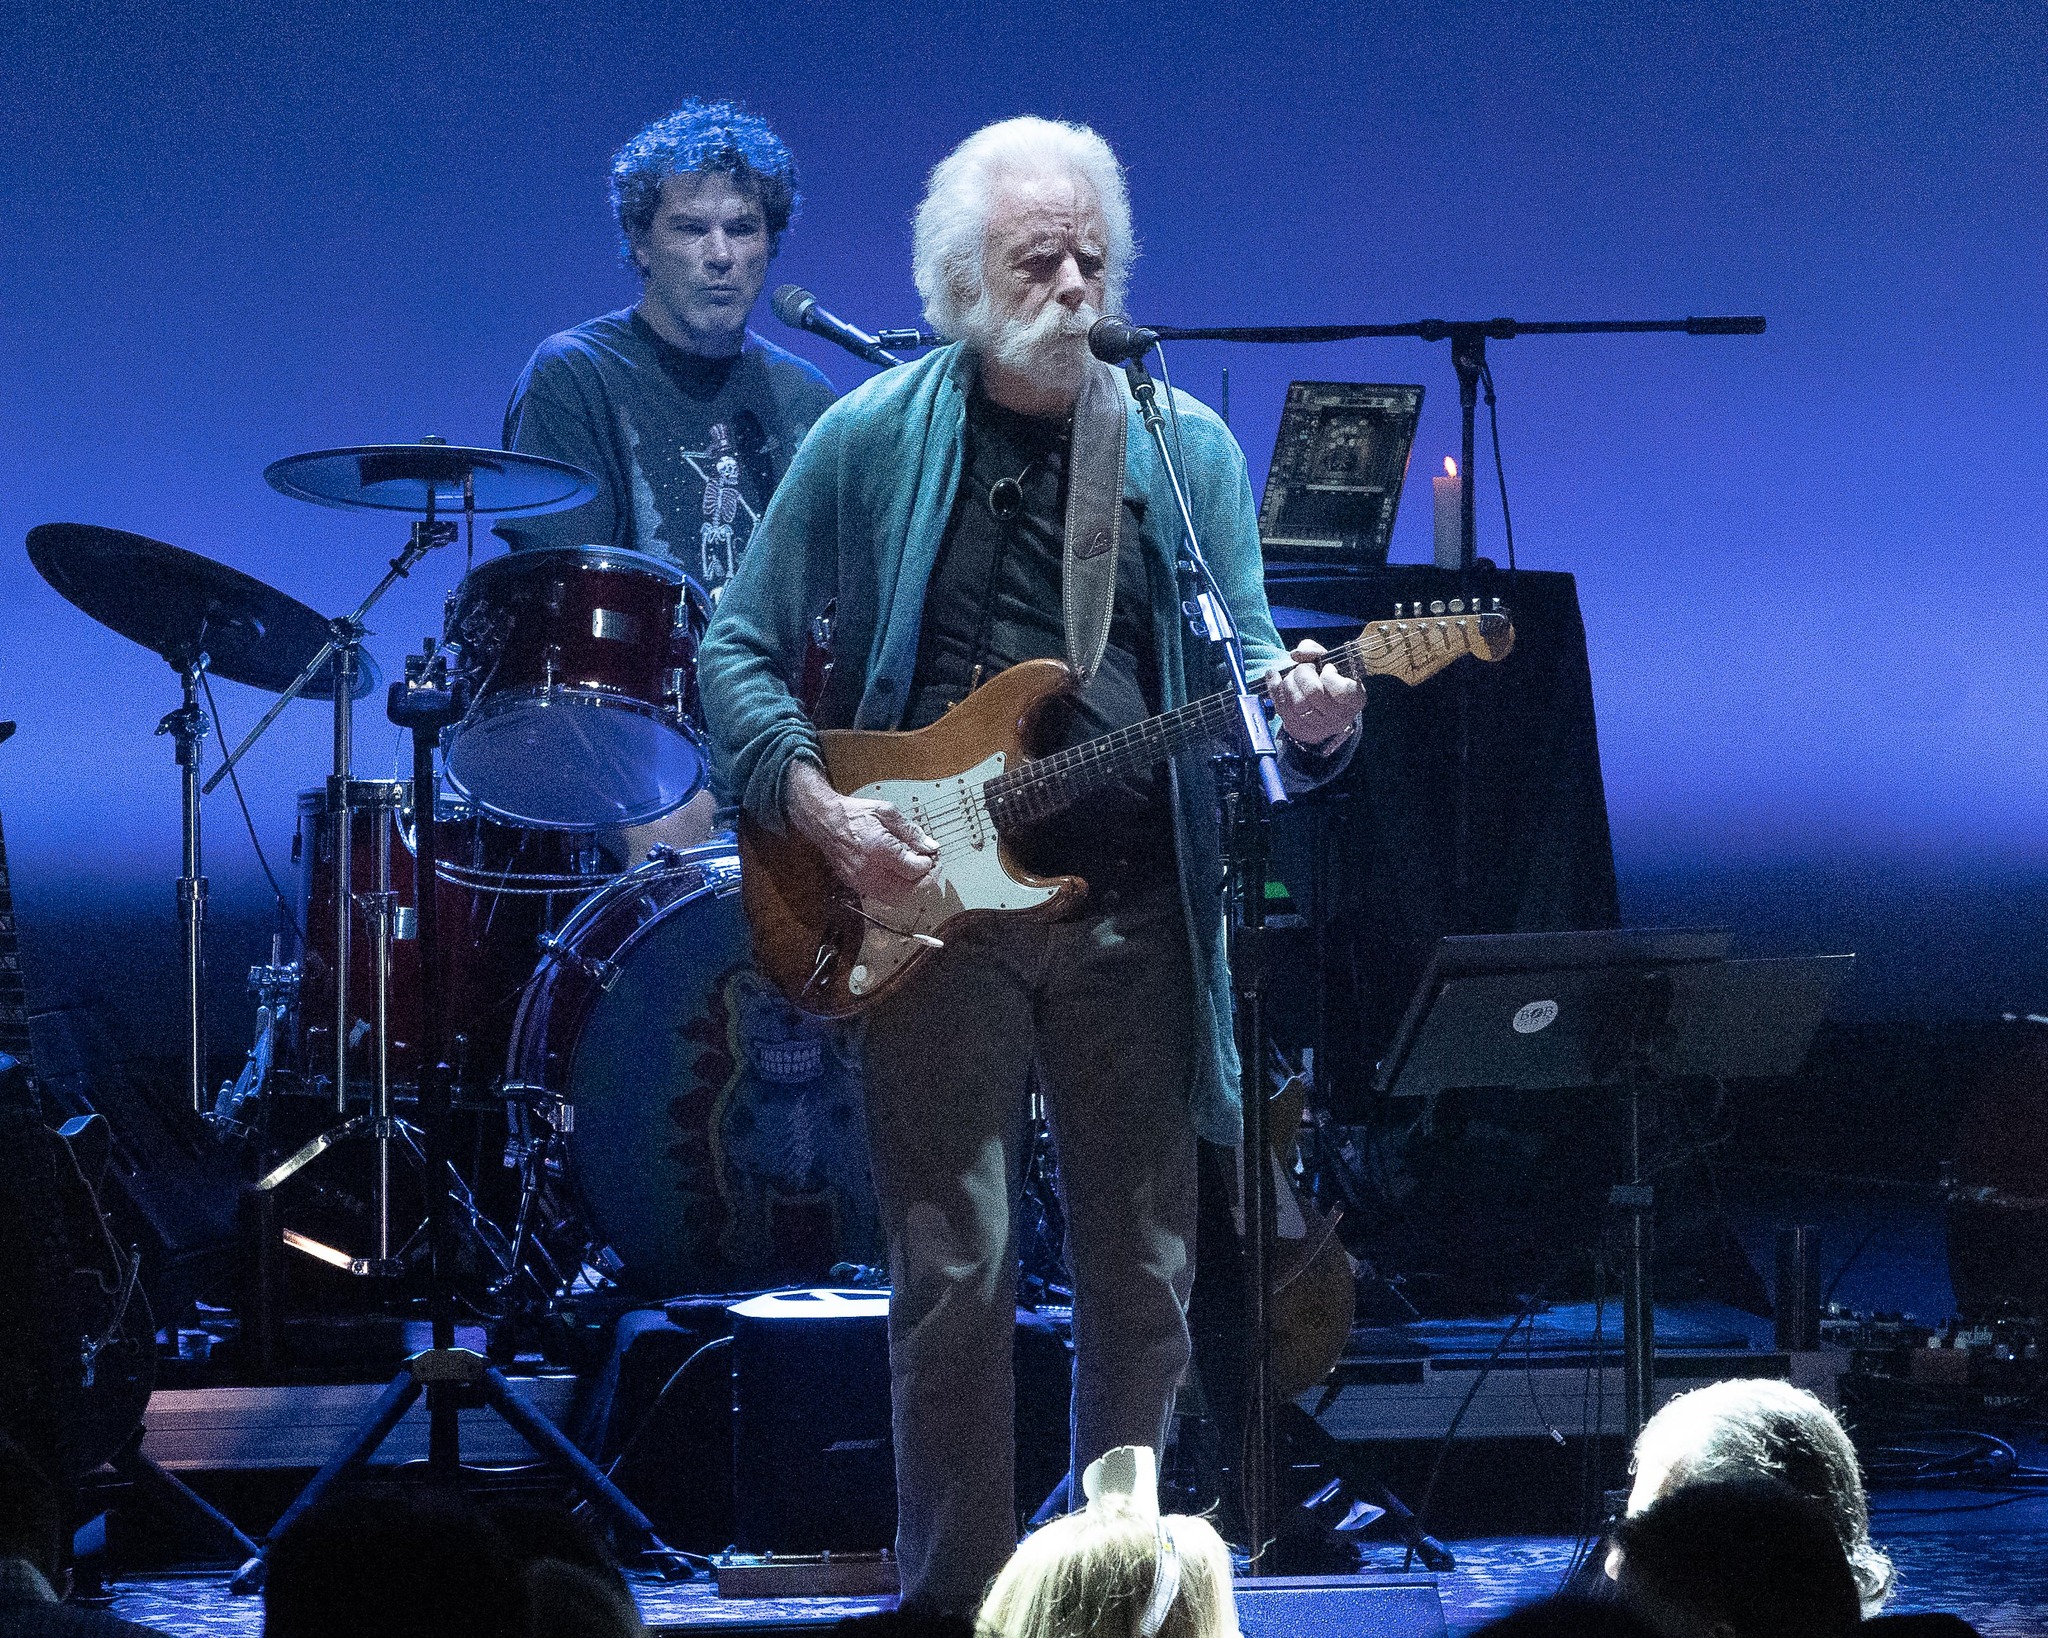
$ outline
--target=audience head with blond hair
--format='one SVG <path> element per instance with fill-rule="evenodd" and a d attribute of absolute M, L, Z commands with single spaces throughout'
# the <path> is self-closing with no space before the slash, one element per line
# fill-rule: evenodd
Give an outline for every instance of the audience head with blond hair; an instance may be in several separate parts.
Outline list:
<path fill-rule="evenodd" d="M 1748 1477 L 1778 1479 L 1824 1508 L 1849 1562 L 1865 1614 L 1875 1613 L 1889 1594 L 1894 1577 L 1890 1560 L 1870 1541 L 1868 1500 L 1855 1451 L 1836 1416 L 1814 1395 L 1777 1379 L 1735 1379 L 1712 1384 L 1676 1397 L 1649 1420 L 1636 1441 L 1632 1461 L 1634 1480 L 1626 1512 L 1639 1516 L 1658 1501 L 1692 1484 Z"/>
<path fill-rule="evenodd" d="M 1144 1447 L 1121 1447 L 1090 1466 L 1084 1482 L 1088 1505 L 1045 1526 L 1025 1540 L 995 1580 L 981 1608 L 978 1626 L 989 1638 L 1238 1638 L 1229 1550 L 1207 1519 L 1158 1514 L 1154 1453 Z"/>

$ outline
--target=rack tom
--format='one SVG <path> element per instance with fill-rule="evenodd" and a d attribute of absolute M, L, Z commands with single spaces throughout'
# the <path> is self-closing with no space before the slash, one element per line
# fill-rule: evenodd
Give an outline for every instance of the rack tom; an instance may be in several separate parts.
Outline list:
<path fill-rule="evenodd" d="M 521 825 L 574 830 L 641 823 L 673 810 L 701 789 L 708 775 L 703 743 L 694 721 L 696 649 L 709 609 L 703 594 L 682 571 L 661 559 L 630 551 L 587 546 L 518 551 L 482 564 L 465 577 L 450 606 L 445 637 L 457 653 L 470 704 L 444 741 L 445 767 L 454 790 L 493 817 Z"/>

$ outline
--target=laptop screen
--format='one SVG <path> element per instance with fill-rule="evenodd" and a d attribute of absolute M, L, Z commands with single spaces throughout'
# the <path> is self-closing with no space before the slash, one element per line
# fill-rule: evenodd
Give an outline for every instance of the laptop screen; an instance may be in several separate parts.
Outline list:
<path fill-rule="evenodd" d="M 1422 386 L 1298 381 L 1289 385 L 1260 509 L 1261 544 L 1267 561 L 1363 566 L 1384 564 L 1423 398 Z"/>

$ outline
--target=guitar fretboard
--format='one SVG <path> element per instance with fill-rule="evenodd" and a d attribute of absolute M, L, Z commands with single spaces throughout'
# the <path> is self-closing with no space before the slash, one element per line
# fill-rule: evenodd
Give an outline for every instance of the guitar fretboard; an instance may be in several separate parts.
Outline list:
<path fill-rule="evenodd" d="M 1178 751 L 1220 739 L 1234 716 L 1234 696 L 1222 692 L 1031 762 L 988 781 L 982 789 L 998 829 L 1014 824 L 1031 824 L 1047 818 L 1105 785 L 1155 765 Z"/>
<path fill-rule="evenodd" d="M 982 789 L 990 814 L 999 828 L 1044 820 L 1109 783 L 1136 774 L 1182 750 L 1218 741 L 1230 727 L 1238 709 L 1233 693 L 1220 692 L 1089 741 L 1027 762 L 986 782 Z M 1474 636 L 1492 622 L 1504 631 L 1509 624 L 1504 613 L 1475 613 L 1461 618 L 1382 622 L 1329 652 L 1322 662 L 1358 681 L 1371 674 L 1404 673 L 1417 681 L 1475 647 Z"/>

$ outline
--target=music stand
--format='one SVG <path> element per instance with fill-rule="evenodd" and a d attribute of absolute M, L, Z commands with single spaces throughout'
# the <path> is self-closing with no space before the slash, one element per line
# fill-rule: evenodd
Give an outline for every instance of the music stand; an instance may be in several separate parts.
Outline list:
<path fill-rule="evenodd" d="M 1652 1190 L 1642 1171 L 1642 1093 L 1660 1080 L 1787 1076 L 1802 1066 L 1816 1030 L 1853 966 L 1853 955 L 1730 961 L 1724 929 L 1624 930 L 1444 937 L 1438 944 L 1391 1048 L 1375 1070 L 1374 1086 L 1389 1097 L 1424 1097 L 1447 1091 L 1508 1090 L 1534 1093 L 1619 1086 L 1628 1098 L 1628 1177 L 1609 1196 L 1627 1223 L 1624 1322 L 1626 1418 L 1632 1442 L 1653 1409 Z"/>

